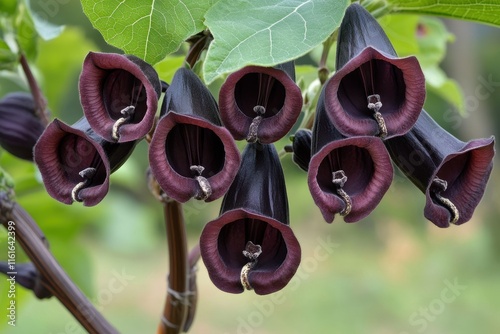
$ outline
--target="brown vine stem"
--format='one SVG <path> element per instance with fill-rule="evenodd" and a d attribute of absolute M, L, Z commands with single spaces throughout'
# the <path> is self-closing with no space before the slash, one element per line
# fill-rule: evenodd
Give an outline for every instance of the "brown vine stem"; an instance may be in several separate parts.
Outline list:
<path fill-rule="evenodd" d="M 40 274 L 44 285 L 73 315 L 89 333 L 102 334 L 116 334 L 119 332 L 110 324 L 106 320 L 72 281 L 64 271 L 49 250 L 45 237 L 32 217 L 20 206 L 16 203 L 2 203 L 3 208 L 2 223 L 6 228 L 9 220 L 15 223 L 15 232 L 16 239 L 35 266 Z M 12 207 L 5 211 L 6 204 L 10 204 Z"/>
<path fill-rule="evenodd" d="M 50 122 L 47 106 L 47 101 L 40 88 L 32 72 L 28 62 L 24 54 L 21 54 L 20 59 L 20 63 L 24 72 L 32 94 L 34 99 L 35 105 L 35 113 L 46 127 Z"/>
<path fill-rule="evenodd" d="M 164 212 L 168 247 L 169 261 L 169 270 L 166 301 L 164 307 L 162 319 L 157 331 L 158 334 L 176 334 L 181 332 L 184 328 L 188 313 L 189 299 L 188 269 L 187 246 L 187 240 L 181 204 L 173 200 L 166 200 L 164 203 Z"/>

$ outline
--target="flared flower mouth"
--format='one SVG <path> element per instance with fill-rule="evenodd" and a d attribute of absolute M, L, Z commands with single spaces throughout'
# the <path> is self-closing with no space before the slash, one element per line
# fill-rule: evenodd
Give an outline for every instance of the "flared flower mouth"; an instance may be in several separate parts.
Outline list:
<path fill-rule="evenodd" d="M 365 136 L 363 137 L 352 137 L 333 141 L 321 148 L 317 153 L 312 156 L 309 166 L 308 183 L 313 199 L 327 222 L 331 223 L 337 213 L 341 214 L 346 222 L 355 222 L 367 216 L 378 204 L 390 186 L 393 176 L 393 170 L 389 155 L 381 140 L 375 137 Z"/>
<path fill-rule="evenodd" d="M 271 143 L 283 137 L 292 127 L 296 121 L 302 109 L 302 96 L 299 88 L 288 73 L 280 69 L 255 66 L 248 66 L 229 75 L 221 88 L 219 96 L 219 106 L 222 120 L 224 124 L 236 140 L 246 139 L 251 142 Z"/>
<path fill-rule="evenodd" d="M 405 134 L 409 131 L 418 118 L 425 99 L 425 79 L 416 57 L 399 58 L 382 53 L 372 47 L 368 46 L 336 72 L 326 83 L 325 107 L 329 116 L 337 129 L 345 136 L 378 136 L 383 139 Z"/>
<path fill-rule="evenodd" d="M 79 84 L 81 103 L 85 114 L 94 131 L 109 142 L 127 142 L 142 138 L 149 132 L 153 125 L 158 103 L 158 99 L 161 93 L 161 85 L 157 74 L 151 66 L 135 56 L 106 53 L 98 53 L 90 52 L 85 58 Z"/>
<path fill-rule="evenodd" d="M 440 227 L 448 227 L 451 223 L 457 225 L 462 224 L 470 220 L 475 209 L 483 196 L 493 166 L 494 148 L 494 138 L 472 140 L 464 144 L 462 148 L 455 153 L 450 154 L 445 157 L 442 162 L 437 168 L 426 191 L 426 203 L 424 211 L 425 217 Z"/>
<path fill-rule="evenodd" d="M 174 111 L 169 111 L 158 123 L 150 145 L 149 156 L 152 171 L 164 192 L 170 197 L 180 202 L 185 202 L 192 197 L 209 202 L 221 197 L 226 192 L 238 171 L 240 160 L 239 152 L 229 132 L 224 128 L 194 115 L 187 115 L 179 114 Z"/>
<path fill-rule="evenodd" d="M 71 204 L 75 201 L 83 202 L 84 206 L 92 206 L 98 204 L 107 193 L 109 186 L 109 177 L 111 170 L 108 158 L 102 146 L 96 141 L 91 138 L 83 131 L 72 127 L 54 118 L 39 139 L 34 149 L 34 158 L 40 172 L 47 191 L 52 197 L 65 204 Z"/>
<path fill-rule="evenodd" d="M 229 293 L 240 293 L 244 291 L 244 284 L 248 284 L 260 295 L 268 294 L 280 290 L 291 280 L 299 265 L 301 255 L 300 246 L 290 227 L 272 218 L 243 209 L 235 209 L 223 213 L 220 217 L 206 225 L 201 235 L 200 242 L 201 254 L 211 279 L 218 288 Z M 242 272 L 249 263 L 253 263 L 250 258 L 252 253 L 257 259 L 248 272 L 247 281 L 242 283 Z"/>

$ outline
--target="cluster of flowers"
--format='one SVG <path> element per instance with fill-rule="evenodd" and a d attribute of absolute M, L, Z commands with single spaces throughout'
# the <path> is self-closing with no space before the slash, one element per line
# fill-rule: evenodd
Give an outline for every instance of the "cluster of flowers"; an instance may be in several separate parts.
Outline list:
<path fill-rule="evenodd" d="M 300 246 L 289 225 L 288 203 L 283 172 L 274 143 L 289 132 L 301 112 L 303 102 L 301 92 L 296 84 L 293 62 L 271 68 L 248 66 L 228 76 L 220 91 L 218 104 L 202 81 L 188 68 L 180 68 L 169 85 L 160 81 L 156 72 L 149 64 L 133 56 L 90 52 L 84 62 L 79 86 L 84 118 L 70 126 L 55 118 L 45 129 L 37 126 L 33 115 L 26 112 L 25 119 L 13 128 L 12 136 L 28 133 L 34 147 L 34 157 L 49 195 L 66 204 L 76 201 L 88 206 L 99 204 L 108 191 L 110 174 L 121 166 L 141 139 L 148 138 L 151 172 L 167 197 L 182 203 L 192 198 L 209 202 L 224 196 L 219 217 L 205 226 L 200 238 L 200 250 L 211 279 L 218 288 L 233 294 L 252 288 L 258 294 L 268 294 L 284 287 L 297 271 L 301 255 Z M 338 212 L 348 222 L 355 222 L 365 217 L 376 207 L 391 184 L 393 173 L 391 159 L 426 196 L 425 217 L 440 227 L 464 223 L 470 219 L 482 196 L 492 168 L 494 138 L 462 142 L 444 130 L 422 109 L 425 97 L 425 78 L 415 57 L 399 58 L 379 24 L 362 6 L 353 3 L 347 10 L 338 33 L 336 72 L 323 86 L 318 102 L 313 129 L 298 129 L 293 138 L 293 160 L 307 172 L 310 191 L 325 220 L 330 223 Z M 5 97 L 0 106 L 0 117 L 14 117 L 8 113 L 17 97 Z M 0 143 L 14 152 L 20 139 Z M 241 157 L 234 140 L 248 141 Z M 158 100 L 164 91 L 159 120 L 155 122 Z M 31 151 L 23 157 L 31 159 Z"/>

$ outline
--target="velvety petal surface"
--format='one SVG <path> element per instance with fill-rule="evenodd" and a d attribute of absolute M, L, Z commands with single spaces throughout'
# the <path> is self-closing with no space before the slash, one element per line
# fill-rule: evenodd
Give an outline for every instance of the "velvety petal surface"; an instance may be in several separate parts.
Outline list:
<path fill-rule="evenodd" d="M 161 93 L 161 84 L 157 74 L 153 67 L 144 61 L 134 56 L 109 53 L 100 53 L 90 52 L 85 58 L 79 84 L 81 102 L 85 115 L 95 132 L 108 141 L 113 142 L 124 142 L 136 140 L 144 137 L 152 128 L 158 104 L 158 99 Z M 118 127 L 118 141 L 113 135 L 113 125 L 124 116 L 121 110 L 133 106 L 133 114 Z"/>
<path fill-rule="evenodd" d="M 293 161 L 303 170 L 307 172 L 308 170 L 311 157 L 311 149 L 312 135 L 312 131 L 308 129 L 299 129 L 294 135 L 292 147 L 293 147 Z"/>
<path fill-rule="evenodd" d="M 261 116 L 263 120 L 256 126 L 255 137 L 262 143 L 272 143 L 285 136 L 295 123 L 302 109 L 302 96 L 299 88 L 294 81 L 295 76 L 293 63 L 287 63 L 273 68 L 254 66 L 248 66 L 229 75 L 221 88 L 219 95 L 219 103 L 221 115 L 224 124 L 236 140 L 246 139 L 249 134 L 257 116 Z M 255 110 L 266 110 L 262 115 Z"/>
<path fill-rule="evenodd" d="M 240 160 L 239 152 L 230 133 L 221 125 L 216 102 L 206 87 L 192 71 L 181 67 L 175 75 L 170 86 L 167 91 L 162 108 L 162 116 L 158 123 L 150 145 L 149 158 L 152 172 L 163 190 L 168 196 L 180 202 L 185 202 L 193 197 L 210 202 L 222 196 L 226 192 L 238 171 Z M 211 194 L 205 198 L 197 177 L 204 177 L 211 187 Z M 201 174 L 190 167 L 203 166 Z"/>
<path fill-rule="evenodd" d="M 294 275 L 300 262 L 301 253 L 299 244 L 288 223 L 288 206 L 284 178 L 276 151 L 272 145 L 249 144 L 244 151 L 240 170 L 233 183 L 224 198 L 219 218 L 208 223 L 201 234 L 200 243 L 200 251 L 212 282 L 221 290 L 232 293 L 240 293 L 244 290 L 241 280 L 242 269 L 250 260 L 242 254 L 249 242 L 261 246 L 262 252 L 254 266 L 249 272 L 248 281 L 257 294 L 268 294 L 282 289 Z"/>

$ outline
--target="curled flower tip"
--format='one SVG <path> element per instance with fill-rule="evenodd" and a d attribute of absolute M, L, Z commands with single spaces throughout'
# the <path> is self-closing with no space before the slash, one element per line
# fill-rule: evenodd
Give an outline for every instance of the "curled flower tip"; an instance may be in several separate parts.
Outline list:
<path fill-rule="evenodd" d="M 352 201 L 348 194 L 342 189 L 344 185 L 347 180 L 347 176 L 346 176 L 344 171 L 343 170 L 339 170 L 332 173 L 333 178 L 332 182 L 336 188 L 336 190 L 337 194 L 341 197 L 345 204 L 345 208 L 340 212 L 338 213 L 342 216 L 346 216 L 351 212 L 352 206 Z"/>
<path fill-rule="evenodd" d="M 130 121 L 133 115 L 134 115 L 135 107 L 136 106 L 130 105 L 121 110 L 121 112 L 120 113 L 124 116 L 120 118 L 113 124 L 112 131 L 112 136 L 115 141 L 118 141 L 120 137 L 119 130 L 120 127 L 124 124 Z"/>
<path fill-rule="evenodd" d="M 76 185 L 72 190 L 71 192 L 71 196 L 74 202 L 83 202 L 83 199 L 80 198 L 78 194 L 80 190 L 84 189 L 86 187 L 91 184 L 92 179 L 96 173 L 97 172 L 96 168 L 88 167 L 90 168 L 86 168 L 79 172 L 79 174 L 84 180 Z"/>
<path fill-rule="evenodd" d="M 250 143 L 254 143 L 258 141 L 257 133 L 259 125 L 263 119 L 264 118 L 260 115 L 264 115 L 266 111 L 265 107 L 264 107 L 260 105 L 256 105 L 253 109 L 254 112 L 258 114 L 252 121 L 252 122 L 249 127 L 249 131 L 246 140 Z"/>
<path fill-rule="evenodd" d="M 255 245 L 252 241 L 248 241 L 246 245 L 245 250 L 243 250 L 243 255 L 251 261 L 243 266 L 241 271 L 240 278 L 242 286 L 247 290 L 253 290 L 248 279 L 248 275 L 250 271 L 257 263 L 257 259 L 262 252 L 262 247 L 259 245 Z"/>
<path fill-rule="evenodd" d="M 209 182 L 205 177 L 201 176 L 205 168 L 202 166 L 198 165 L 189 166 L 191 171 L 196 173 L 195 179 L 198 183 L 200 190 L 194 197 L 198 200 L 205 200 L 209 198 L 212 194 L 212 190 L 211 186 Z"/>
<path fill-rule="evenodd" d="M 442 196 L 440 193 L 446 191 L 448 186 L 446 181 L 439 178 L 435 177 L 432 182 L 430 188 L 431 195 L 435 196 L 438 202 L 442 204 L 446 208 L 450 211 L 451 215 L 449 223 L 455 224 L 459 219 L 459 212 L 454 203 L 450 200 Z"/>
<path fill-rule="evenodd" d="M 383 139 L 387 136 L 387 128 L 384 120 L 381 113 L 379 112 L 380 108 L 381 110 L 382 104 L 380 100 L 380 96 L 378 94 L 374 94 L 367 97 L 368 103 L 367 107 L 374 112 L 373 116 L 377 122 L 379 128 L 379 132 L 378 136 Z"/>

